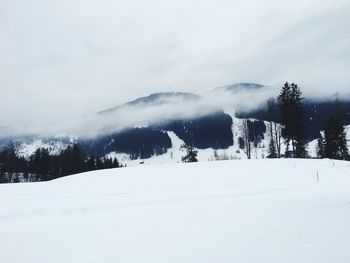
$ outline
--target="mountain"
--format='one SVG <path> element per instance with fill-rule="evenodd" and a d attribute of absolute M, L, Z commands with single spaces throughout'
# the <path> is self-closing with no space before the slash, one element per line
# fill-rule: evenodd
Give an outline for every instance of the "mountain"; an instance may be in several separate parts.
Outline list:
<path fill-rule="evenodd" d="M 236 93 L 244 91 L 255 91 L 260 90 L 267 87 L 263 85 L 254 83 L 235 83 L 237 84 L 233 84 L 219 87 L 215 88 L 215 90 L 213 91 L 220 92 L 227 92 Z"/>
<path fill-rule="evenodd" d="M 98 156 L 103 156 L 108 153 L 112 152 L 121 153 L 126 153 L 130 155 L 131 159 L 140 158 L 149 158 L 154 155 L 159 155 L 165 153 L 172 145 L 170 138 L 167 132 L 172 131 L 187 145 L 202 149 L 208 148 L 221 149 L 227 148 L 233 144 L 232 129 L 231 131 L 232 121 L 232 117 L 221 111 L 202 117 L 190 119 L 181 119 L 157 123 L 147 127 L 141 127 L 129 128 L 122 131 L 90 140 L 80 140 L 80 142 L 88 153 Z"/>
<path fill-rule="evenodd" d="M 265 103 L 256 103 L 252 106 L 243 110 L 226 107 L 238 101 L 242 104 L 251 103 L 255 94 L 266 95 L 264 91 L 272 89 L 264 85 L 252 83 L 239 83 L 217 88 L 212 93 L 199 95 L 183 92 L 168 92 L 156 93 L 98 112 L 86 129 L 93 129 L 102 123 L 110 128 L 93 137 L 86 137 L 82 136 L 74 137 L 69 136 L 43 137 L 39 136 L 15 137 L 0 140 L 0 144 L 5 145 L 11 139 L 19 145 L 18 155 L 29 157 L 37 149 L 43 147 L 49 150 L 50 154 L 55 155 L 72 143 L 79 143 L 89 156 L 102 157 L 107 155 L 116 157 L 131 165 L 138 163 L 142 160 L 149 159 L 148 163 L 158 162 L 181 162 L 181 157 L 185 154 L 184 145 L 189 145 L 199 150 L 199 160 L 226 159 L 240 159 L 246 157 L 238 142 L 241 135 L 242 118 L 249 118 L 248 127 L 250 131 L 250 141 L 254 143 L 253 158 L 264 158 L 268 155 L 267 151 L 268 143 L 266 109 L 265 96 L 259 99 Z M 323 127 L 325 122 L 333 113 L 333 100 L 316 100 L 308 97 L 304 102 L 305 117 L 307 122 L 306 131 L 311 156 L 316 157 L 316 146 L 315 141 Z M 350 101 L 342 101 L 341 106 L 344 113 L 343 119 L 346 125 L 350 125 Z M 120 125 L 121 119 L 130 121 Z M 240 96 L 248 91 L 249 96 Z M 250 100 L 245 102 L 241 99 Z"/>
<path fill-rule="evenodd" d="M 179 100 L 187 102 L 192 102 L 197 100 L 200 99 L 200 96 L 192 93 L 180 92 L 162 92 L 158 93 L 155 93 L 148 96 L 138 98 L 132 101 L 126 103 L 122 105 L 115 106 L 115 107 L 98 112 L 98 114 L 108 114 L 129 106 L 136 106 L 141 107 L 159 105 L 163 105 L 175 100 Z"/>

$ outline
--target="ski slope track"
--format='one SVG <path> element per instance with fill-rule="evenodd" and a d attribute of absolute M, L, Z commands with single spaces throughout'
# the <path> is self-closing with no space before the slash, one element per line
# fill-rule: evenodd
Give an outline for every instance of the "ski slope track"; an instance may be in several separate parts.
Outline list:
<path fill-rule="evenodd" d="M 260 262 L 350 263 L 350 162 L 326 160 L 283 160 L 240 160 L 179 164 L 147 165 L 84 173 L 48 182 L 21 184 L 0 185 L 0 262 L 5 263 L 76 263 L 149 262 L 153 263 Z"/>

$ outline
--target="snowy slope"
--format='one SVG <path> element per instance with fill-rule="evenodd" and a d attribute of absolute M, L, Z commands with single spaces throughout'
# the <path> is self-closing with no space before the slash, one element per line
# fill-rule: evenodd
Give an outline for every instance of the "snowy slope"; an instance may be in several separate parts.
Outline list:
<path fill-rule="evenodd" d="M 185 142 L 178 137 L 174 132 L 168 131 L 167 133 L 171 139 L 172 147 L 164 154 L 156 156 L 155 155 L 147 159 L 141 159 L 131 160 L 128 154 L 111 152 L 105 156 L 110 157 L 116 157 L 123 165 L 132 166 L 143 164 L 149 165 L 150 164 L 155 164 L 178 163 L 182 162 L 182 157 L 186 155 Z M 229 114 L 232 118 L 233 122 L 232 125 L 233 145 L 225 149 L 219 149 L 215 150 L 211 148 L 203 149 L 194 149 L 198 151 L 197 157 L 200 162 L 221 160 L 248 159 L 243 149 L 240 149 L 238 143 L 238 137 L 242 136 L 239 126 L 240 127 L 242 120 L 234 117 L 234 114 Z M 257 148 L 252 148 L 252 158 L 257 159 L 267 158 L 268 152 L 267 146 L 269 141 L 268 132 L 264 133 L 264 139 L 260 142 Z M 269 125 L 266 121 L 264 125 Z M 284 145 L 282 150 L 284 151 Z"/>
<path fill-rule="evenodd" d="M 56 140 L 45 142 L 41 139 L 36 139 L 29 143 L 21 143 L 17 151 L 17 155 L 20 157 L 28 158 L 33 155 L 36 151 L 37 149 L 41 149 L 42 148 L 47 149 L 51 156 L 52 155 L 56 155 L 60 154 L 61 151 L 67 148 L 68 144 L 63 142 L 59 140 L 55 141 Z"/>
<path fill-rule="evenodd" d="M 0 262 L 13 263 L 34 263 L 47 262 L 54 263 L 137 262 L 212 263 L 253 262 L 316 263 L 329 262 L 350 263 L 350 163 L 326 160 L 289 160 L 251 160 L 208 162 L 189 164 L 172 164 L 152 166 L 142 166 L 85 173 L 49 182 L 25 184 L 0 185 Z"/>
<path fill-rule="evenodd" d="M 171 139 L 172 146 L 165 154 L 157 156 L 155 155 L 148 159 L 142 159 L 132 160 L 128 154 L 122 153 L 118 153 L 112 152 L 105 155 L 109 157 L 116 157 L 123 165 L 132 166 L 143 164 L 154 164 L 177 163 L 182 162 L 182 157 L 186 155 L 185 142 L 178 137 L 174 132 L 168 131 L 169 138 Z M 228 159 L 246 159 L 247 157 L 244 150 L 240 149 L 238 143 L 238 138 L 242 136 L 240 128 L 243 119 L 236 118 L 234 113 L 227 112 L 231 117 L 233 121 L 232 125 L 233 145 L 226 149 L 221 149 L 215 150 L 211 148 L 203 149 L 196 149 L 198 152 L 198 161 L 230 160 Z M 34 139 L 33 141 L 20 144 L 18 151 L 19 156 L 27 158 L 34 154 L 37 149 L 42 148 L 48 149 L 51 155 L 58 155 L 62 150 L 66 149 L 69 144 L 77 141 L 77 138 L 70 138 L 69 141 L 53 140 L 45 141 L 41 139 Z M 268 122 L 264 121 L 267 130 L 264 134 L 264 139 L 260 142 L 256 148 L 252 147 L 251 159 L 264 159 L 268 154 L 269 135 L 268 134 Z M 314 140 L 310 142 L 309 141 L 307 149 L 310 157 L 317 157 L 317 140 Z M 350 141 L 350 124 L 346 128 L 349 143 Z M 284 152 L 286 147 L 282 142 L 281 149 L 282 155 Z M 254 118 L 249 120 L 254 121 Z M 350 142 L 349 144 L 349 151 L 350 149 Z"/>
<path fill-rule="evenodd" d="M 112 158 L 116 157 L 123 165 L 132 166 L 143 164 L 157 164 L 174 163 L 178 163 L 182 162 L 182 157 L 186 155 L 185 142 L 179 138 L 174 132 L 168 131 L 167 133 L 171 140 L 172 146 L 165 154 L 159 155 L 154 155 L 153 157 L 146 159 L 130 159 L 130 155 L 123 153 L 118 153 L 112 152 L 106 155 L 108 157 L 112 157 Z"/>

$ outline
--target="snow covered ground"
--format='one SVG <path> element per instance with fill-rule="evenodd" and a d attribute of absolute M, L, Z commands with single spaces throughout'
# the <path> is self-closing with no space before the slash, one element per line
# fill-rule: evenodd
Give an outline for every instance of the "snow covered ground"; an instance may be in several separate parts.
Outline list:
<path fill-rule="evenodd" d="M 23 184 L 0 185 L 0 263 L 38 263 L 42 262 L 59 263 L 160 262 L 188 263 L 223 262 L 284 262 L 350 263 L 350 162 L 323 160 L 286 160 L 246 160 L 140 166 L 85 173 L 48 182 Z"/>

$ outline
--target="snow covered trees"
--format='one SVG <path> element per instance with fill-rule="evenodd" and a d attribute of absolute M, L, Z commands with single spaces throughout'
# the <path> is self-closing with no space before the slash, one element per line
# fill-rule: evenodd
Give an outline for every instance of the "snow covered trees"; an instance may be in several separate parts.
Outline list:
<path fill-rule="evenodd" d="M 278 104 L 280 109 L 281 115 L 281 124 L 284 126 L 282 131 L 285 138 L 285 142 L 287 146 L 286 155 L 288 157 L 290 156 L 289 151 L 289 147 L 291 142 L 291 157 L 301 158 L 305 158 L 307 155 L 305 143 L 305 127 L 304 112 L 302 102 L 302 94 L 298 86 L 294 83 L 290 84 L 286 82 L 283 87 L 278 97 Z"/>

